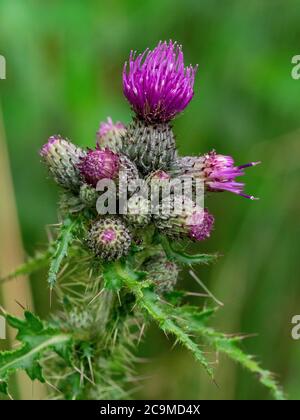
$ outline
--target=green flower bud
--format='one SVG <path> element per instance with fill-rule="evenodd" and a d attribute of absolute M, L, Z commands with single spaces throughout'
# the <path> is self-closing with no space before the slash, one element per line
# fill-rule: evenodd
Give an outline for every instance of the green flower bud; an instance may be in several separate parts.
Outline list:
<path fill-rule="evenodd" d="M 156 291 L 161 294 L 172 291 L 174 288 L 177 282 L 179 271 L 177 265 L 173 262 L 168 260 L 165 255 L 161 254 L 161 255 L 150 258 L 145 264 L 143 268 L 148 274 L 148 278 L 155 284 Z"/>
<path fill-rule="evenodd" d="M 87 207 L 96 207 L 97 198 L 99 197 L 99 196 L 95 188 L 87 184 L 83 184 L 82 186 L 81 184 L 79 195 L 81 202 Z"/>
<path fill-rule="evenodd" d="M 98 220 L 93 224 L 88 233 L 87 240 L 87 244 L 91 251 L 97 256 L 107 261 L 116 260 L 128 253 L 131 243 L 131 236 L 126 226 L 122 222 L 121 220 L 115 217 L 109 217 L 107 218 Z"/>
<path fill-rule="evenodd" d="M 41 148 L 40 154 L 53 177 L 56 182 L 63 187 L 77 192 L 82 182 L 82 180 L 78 166 L 80 159 L 86 154 L 81 148 L 77 147 L 69 141 L 65 140 L 58 136 L 54 136 L 49 138 L 48 142 Z"/>

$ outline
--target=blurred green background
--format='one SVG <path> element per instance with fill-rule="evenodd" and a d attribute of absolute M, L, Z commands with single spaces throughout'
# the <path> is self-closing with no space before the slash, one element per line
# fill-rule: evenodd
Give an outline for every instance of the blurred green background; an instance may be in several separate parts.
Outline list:
<path fill-rule="evenodd" d="M 215 266 L 197 269 L 199 276 L 225 304 L 214 319 L 214 324 L 225 332 L 253 333 L 258 335 L 244 341 L 244 349 L 257 356 L 264 366 L 277 374 L 290 398 L 300 399 L 300 343 L 291 339 L 291 317 L 300 313 L 299 245 L 300 229 L 299 218 L 300 132 L 299 109 L 300 81 L 293 80 L 291 58 L 300 52 L 300 3 L 296 0 L 224 0 L 154 0 L 68 1 L 0 0 L 0 53 L 7 59 L 7 79 L 0 81 L 0 102 L 24 247 L 29 254 L 46 241 L 45 224 L 56 222 L 56 203 L 59 189 L 45 176 L 37 151 L 50 135 L 59 133 L 84 146 L 93 146 L 99 122 L 109 116 L 128 123 L 132 114 L 122 94 L 121 78 L 122 68 L 131 48 L 141 51 L 148 47 L 154 47 L 158 41 L 171 38 L 183 44 L 186 62 L 199 64 L 194 99 L 184 114 L 177 119 L 174 126 L 180 151 L 185 154 L 199 154 L 215 148 L 219 153 L 230 154 L 240 163 L 261 159 L 263 165 L 247 170 L 246 191 L 261 198 L 256 203 L 228 193 L 217 194 L 208 198 L 206 204 L 216 216 L 215 230 L 210 240 L 198 247 L 204 251 L 219 251 L 223 256 Z M 146 377 L 135 398 L 170 399 L 264 399 L 270 397 L 253 377 L 222 357 L 216 366 L 218 389 L 187 353 L 179 348 L 170 350 L 173 343 L 152 328 L 139 352 L 151 360 L 139 367 L 139 374 Z M 32 278 L 31 283 L 36 310 L 43 317 L 49 312 L 49 298 L 45 279 L 39 275 Z M 182 281 L 189 290 L 198 290 L 199 286 L 185 274 Z M 0 232 L 3 244 L 9 239 Z M 211 354 L 210 359 L 216 362 L 216 355 Z"/>

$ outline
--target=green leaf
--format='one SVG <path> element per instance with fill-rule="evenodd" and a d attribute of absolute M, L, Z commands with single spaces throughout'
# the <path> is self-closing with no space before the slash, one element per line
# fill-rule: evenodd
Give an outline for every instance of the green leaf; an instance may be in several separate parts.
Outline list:
<path fill-rule="evenodd" d="M 124 285 L 135 295 L 138 306 L 149 314 L 153 320 L 157 322 L 160 328 L 167 334 L 171 334 L 175 336 L 177 342 L 179 342 L 189 350 L 191 351 L 194 356 L 202 365 L 210 376 L 213 377 L 213 372 L 208 362 L 200 348 L 186 332 L 183 328 L 179 327 L 169 314 L 168 311 L 169 304 L 162 302 L 157 294 L 152 291 L 147 281 L 142 281 L 144 278 L 143 273 L 139 273 L 132 270 L 127 266 L 123 265 L 120 263 L 114 263 L 115 271 L 122 279 Z"/>
<path fill-rule="evenodd" d="M 167 238 L 161 235 L 160 240 L 165 252 L 169 259 L 177 261 L 177 262 L 185 265 L 202 264 L 209 264 L 214 262 L 218 259 L 218 254 L 200 254 L 190 255 L 178 250 L 175 250 Z"/>
<path fill-rule="evenodd" d="M 59 355 L 63 355 L 68 362 L 68 355 L 72 345 L 72 341 L 70 336 L 59 331 L 41 320 L 36 316 L 30 312 L 26 311 L 24 320 L 5 314 L 6 321 L 12 327 L 18 330 L 16 339 L 22 343 L 20 347 L 14 350 L 0 352 L 0 391 L 8 395 L 8 380 L 10 375 L 19 370 L 24 370 L 32 380 L 38 380 L 41 382 L 45 382 L 39 361 L 41 357 L 46 351 L 53 350 Z"/>
<path fill-rule="evenodd" d="M 208 339 L 215 347 L 218 351 L 222 352 L 248 370 L 253 373 L 258 375 L 259 381 L 270 390 L 273 396 L 277 400 L 286 400 L 283 392 L 276 382 L 272 373 L 262 368 L 261 367 L 258 362 L 254 360 L 253 356 L 245 354 L 238 346 L 238 342 L 242 339 L 229 338 L 225 336 L 221 337 L 210 335 Z"/>
<path fill-rule="evenodd" d="M 70 218 L 66 218 L 63 223 L 58 237 L 54 244 L 54 251 L 51 260 L 48 277 L 48 282 L 51 289 L 53 288 L 56 283 L 58 274 L 62 263 L 63 259 L 67 256 L 69 247 L 73 240 L 75 232 L 76 232 L 80 225 L 80 218 L 76 218 L 72 219 Z"/>
<path fill-rule="evenodd" d="M 27 259 L 29 260 L 20 266 L 14 271 L 6 276 L 5 276 L 0 279 L 0 283 L 4 282 L 17 277 L 25 275 L 29 275 L 39 270 L 44 267 L 48 264 L 51 253 L 50 249 L 49 249 L 43 253 L 37 253 L 34 257 Z"/>
<path fill-rule="evenodd" d="M 196 336 L 216 350 L 225 354 L 251 372 L 257 374 L 261 383 L 268 388 L 276 400 L 284 400 L 285 398 L 283 393 L 270 372 L 264 369 L 250 356 L 244 353 L 238 345 L 242 338 L 229 336 L 217 332 L 211 328 L 207 327 L 207 322 L 214 313 L 215 309 L 207 309 L 200 311 L 197 307 L 188 305 L 180 306 L 173 306 L 169 303 L 165 303 L 156 293 L 152 291 L 148 284 L 136 273 L 127 266 L 118 263 L 114 265 L 116 274 L 123 279 L 123 283 L 136 297 L 137 305 L 148 313 L 158 324 L 165 333 L 171 333 L 176 337 L 176 341 L 181 343 L 189 350 L 202 365 L 211 376 L 213 376 L 213 372 L 208 363 L 196 340 L 191 338 Z"/>
<path fill-rule="evenodd" d="M 246 354 L 240 349 L 239 344 L 242 341 L 243 337 L 235 336 L 228 336 L 222 333 L 217 332 L 213 329 L 206 326 L 206 320 L 207 318 L 204 312 L 199 311 L 196 307 L 191 307 L 187 306 L 178 307 L 173 309 L 169 309 L 169 312 L 173 311 L 174 314 L 183 328 L 193 334 L 198 333 L 201 339 L 203 339 L 208 344 L 215 348 L 215 350 L 225 354 L 233 360 L 238 363 L 249 371 L 257 375 L 261 383 L 269 389 L 276 400 L 284 400 L 285 398 L 284 394 L 276 382 L 271 372 L 262 368 L 257 361 L 254 360 L 253 356 Z"/>
<path fill-rule="evenodd" d="M 123 284 L 123 280 L 122 279 L 114 269 L 112 264 L 106 264 L 103 270 L 104 286 L 104 287 L 109 290 L 113 290 L 117 291 L 120 290 Z"/>
<path fill-rule="evenodd" d="M 109 290 L 112 290 L 117 291 L 121 289 L 124 284 L 123 273 L 122 264 L 120 263 L 118 264 L 112 263 L 108 264 L 106 264 L 103 268 L 104 287 Z M 140 281 L 144 280 L 147 276 L 147 272 L 137 271 L 132 271 L 131 274 L 135 280 L 140 280 Z M 148 281 L 146 285 L 149 285 Z"/>

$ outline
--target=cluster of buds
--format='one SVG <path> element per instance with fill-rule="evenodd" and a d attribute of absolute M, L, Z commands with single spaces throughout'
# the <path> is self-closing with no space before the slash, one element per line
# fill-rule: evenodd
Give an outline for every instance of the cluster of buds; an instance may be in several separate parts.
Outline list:
<path fill-rule="evenodd" d="M 123 91 L 134 113 L 132 121 L 126 126 L 120 122 L 113 123 L 111 118 L 100 124 L 94 149 L 84 150 L 58 136 L 51 137 L 42 148 L 40 153 L 53 178 L 65 190 L 64 209 L 70 204 L 74 211 L 85 209 L 93 210 L 85 243 L 95 256 L 104 260 L 113 260 L 123 257 L 130 252 L 133 237 L 137 237 L 139 231 L 152 224 L 161 233 L 177 240 L 184 239 L 195 241 L 202 241 L 210 237 L 215 218 L 204 207 L 190 197 L 178 196 L 173 191 L 168 200 L 158 194 L 158 202 L 152 215 L 151 194 L 141 195 L 132 188 L 126 214 L 121 213 L 116 205 L 116 215 L 98 216 L 95 211 L 100 192 L 97 187 L 100 180 L 112 180 L 119 186 L 124 184 L 124 180 L 132 182 L 142 179 L 155 190 L 174 181 L 189 177 L 203 182 L 205 192 L 229 191 L 253 199 L 255 197 L 244 194 L 244 184 L 235 180 L 244 174 L 244 168 L 256 165 L 258 161 L 235 167 L 233 158 L 218 154 L 214 151 L 197 157 L 179 157 L 171 124 L 173 119 L 185 109 L 194 96 L 194 83 L 197 66 L 185 66 L 181 45 L 171 42 L 160 42 L 153 50 L 147 50 L 141 54 L 131 53 L 128 62 L 124 64 L 123 79 Z M 154 280 L 158 279 L 162 290 L 170 290 L 176 282 L 178 271 L 164 255 L 159 255 L 154 262 L 150 260 L 145 268 Z M 169 204 L 169 211 L 165 210 Z"/>

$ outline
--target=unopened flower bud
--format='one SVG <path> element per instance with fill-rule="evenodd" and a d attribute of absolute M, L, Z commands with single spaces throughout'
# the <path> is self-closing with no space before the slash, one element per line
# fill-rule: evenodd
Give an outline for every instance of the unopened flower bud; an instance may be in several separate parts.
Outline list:
<path fill-rule="evenodd" d="M 183 239 L 187 237 L 195 241 L 201 241 L 209 238 L 214 222 L 214 217 L 206 210 L 197 205 L 189 199 L 180 197 L 170 197 L 170 198 L 163 200 L 160 206 L 159 213 L 154 216 L 157 227 L 162 230 L 165 235 L 175 238 Z"/>
<path fill-rule="evenodd" d="M 98 181 L 102 179 L 114 179 L 118 176 L 119 168 L 119 156 L 107 148 L 103 150 L 98 149 L 94 150 L 89 150 L 86 156 L 80 160 L 78 167 L 85 181 L 89 184 L 95 187 Z"/>
<path fill-rule="evenodd" d="M 85 208 L 85 204 L 82 201 L 78 195 L 76 195 L 69 191 L 65 191 L 61 196 L 59 202 L 59 212 L 60 214 L 63 218 L 69 216 L 71 212 L 72 213 L 77 213 L 81 211 Z"/>
<path fill-rule="evenodd" d="M 80 161 L 85 155 L 85 151 L 68 141 L 63 139 L 59 136 L 54 136 L 49 138 L 48 142 L 44 145 L 40 151 L 40 154 L 53 177 L 56 182 L 63 187 L 77 192 L 82 182 L 82 180 L 78 165 Z"/>
<path fill-rule="evenodd" d="M 95 255 L 106 261 L 116 260 L 128 253 L 131 242 L 131 236 L 128 229 L 120 219 L 112 217 L 108 217 L 97 221 L 93 224 L 88 233 L 87 242 L 88 246 Z"/>
<path fill-rule="evenodd" d="M 99 197 L 99 196 L 95 188 L 87 184 L 83 184 L 82 186 L 81 184 L 79 195 L 81 202 L 87 207 L 96 207 L 97 198 Z"/>
<path fill-rule="evenodd" d="M 126 129 L 124 124 L 120 122 L 113 123 L 112 118 L 108 117 L 107 121 L 100 124 L 100 127 L 97 133 L 97 145 L 99 149 L 104 149 L 108 148 L 114 152 L 119 152 L 122 147 L 122 139 L 126 133 Z"/>
<path fill-rule="evenodd" d="M 143 265 L 143 270 L 147 272 L 149 278 L 155 285 L 156 291 L 160 294 L 172 291 L 174 288 L 177 282 L 179 271 L 178 267 L 174 262 L 170 261 L 163 254 L 151 258 Z"/>

